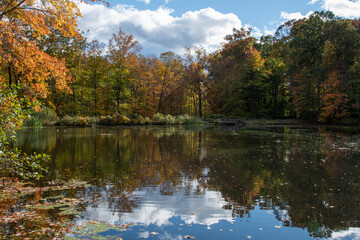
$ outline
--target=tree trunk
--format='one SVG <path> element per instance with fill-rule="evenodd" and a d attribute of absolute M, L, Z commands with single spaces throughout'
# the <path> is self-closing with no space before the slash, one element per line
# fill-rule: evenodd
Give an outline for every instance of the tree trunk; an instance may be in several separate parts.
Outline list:
<path fill-rule="evenodd" d="M 9 87 L 11 90 L 12 80 L 11 67 L 10 63 L 8 67 L 9 82 Z"/>
<path fill-rule="evenodd" d="M 202 93 L 200 87 L 198 91 L 199 105 L 198 110 L 199 108 L 199 115 L 201 119 L 202 117 Z"/>

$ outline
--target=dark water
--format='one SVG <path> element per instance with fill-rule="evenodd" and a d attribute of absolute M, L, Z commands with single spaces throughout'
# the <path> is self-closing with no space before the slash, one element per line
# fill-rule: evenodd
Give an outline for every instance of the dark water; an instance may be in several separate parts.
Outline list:
<path fill-rule="evenodd" d="M 18 146 L 25 151 L 51 154 L 52 159 L 49 165 L 49 179 L 78 179 L 87 181 L 93 185 L 76 193 L 77 197 L 88 200 L 83 212 L 74 222 L 77 226 L 92 221 L 102 222 L 103 226 L 97 229 L 88 229 L 87 233 L 69 234 L 69 237 L 88 239 L 184 239 L 192 237 L 199 239 L 360 239 L 360 134 L 356 131 L 340 131 L 321 129 L 299 129 L 283 128 L 261 129 L 225 129 L 162 127 L 131 127 L 127 128 L 47 128 L 36 130 L 25 130 L 18 136 Z M 125 231 L 119 226 L 127 224 Z"/>

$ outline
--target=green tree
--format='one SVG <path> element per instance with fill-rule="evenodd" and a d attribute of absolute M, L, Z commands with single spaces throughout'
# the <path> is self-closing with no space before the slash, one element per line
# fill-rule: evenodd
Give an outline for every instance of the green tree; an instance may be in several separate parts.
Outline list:
<path fill-rule="evenodd" d="M 269 80 L 269 92 L 271 100 L 271 111 L 270 113 L 271 117 L 283 117 L 291 115 L 290 100 L 290 96 L 288 86 L 287 69 L 286 50 L 285 52 L 286 46 L 281 39 L 276 38 L 275 36 L 268 35 L 261 37 L 259 42 L 254 45 L 261 55 L 265 60 L 265 66 L 269 74 L 268 76 Z"/>
<path fill-rule="evenodd" d="M 177 103 L 183 103 L 183 89 L 184 85 L 182 79 L 183 81 L 183 76 L 184 68 L 182 60 L 180 57 L 169 51 L 170 52 L 161 53 L 155 77 L 157 79 L 154 79 L 158 85 L 156 90 L 158 98 L 158 105 L 157 112 L 161 113 L 176 114 L 177 112 L 174 106 Z"/>
<path fill-rule="evenodd" d="M 322 104 L 321 98 L 323 94 L 323 90 L 322 85 L 325 80 L 325 74 L 322 64 L 324 47 L 326 40 L 324 33 L 326 22 L 334 20 L 334 15 L 330 12 L 316 12 L 307 19 L 304 19 L 294 22 L 288 39 L 289 49 L 289 69 L 290 81 L 293 99 L 293 103 L 296 109 L 297 117 L 308 119 L 317 120 L 319 115 L 320 115 Z"/>
<path fill-rule="evenodd" d="M 89 98 L 91 102 L 91 114 L 97 116 L 98 116 L 100 112 L 99 107 L 99 99 L 100 91 L 105 82 L 107 75 L 108 65 L 108 61 L 103 55 L 103 51 L 104 45 L 100 44 L 97 40 L 93 40 L 90 44 L 89 48 L 87 52 L 83 70 L 83 76 L 85 77 L 85 81 L 90 94 Z"/>
<path fill-rule="evenodd" d="M 16 131 L 22 127 L 23 122 L 28 116 L 28 112 L 23 110 L 24 106 L 28 107 L 29 100 L 25 98 L 18 98 L 18 96 L 15 88 L 11 89 L 1 83 L 1 75 L 0 78 L 0 177 L 19 177 L 24 179 L 33 178 L 37 179 L 41 177 L 44 170 L 45 170 L 42 166 L 43 161 L 48 161 L 48 155 L 39 155 L 35 154 L 30 156 L 22 153 L 16 149 L 12 149 L 9 142 L 15 140 Z"/>
<path fill-rule="evenodd" d="M 116 103 L 116 111 L 120 113 L 120 103 L 128 98 L 129 92 L 129 84 L 132 78 L 131 73 L 132 68 L 135 66 L 136 54 L 140 51 L 140 47 L 137 42 L 132 35 L 127 35 L 120 27 L 119 31 L 110 38 L 108 47 L 109 51 L 108 57 L 111 64 L 111 76 L 114 82 L 113 87 L 114 95 Z"/>
<path fill-rule="evenodd" d="M 208 60 L 207 54 L 204 49 L 196 48 L 194 50 L 194 55 L 188 47 L 186 50 L 186 69 L 185 78 L 191 93 L 196 96 L 198 113 L 199 117 L 201 118 L 203 117 L 203 113 L 204 99 L 206 98 L 205 94 L 206 90 L 205 91 L 207 80 L 207 64 Z"/>
<path fill-rule="evenodd" d="M 269 106 L 271 99 L 269 89 L 270 84 L 269 79 L 269 73 L 265 66 L 265 61 L 261 56 L 259 52 L 255 47 L 256 38 L 251 37 L 251 32 L 244 29 L 238 30 L 234 29 L 234 33 L 226 37 L 227 42 L 222 46 L 224 47 L 214 54 L 211 60 L 210 75 L 210 86 L 211 100 L 216 112 L 228 115 L 245 116 L 259 117 L 268 115 L 270 110 Z"/>
<path fill-rule="evenodd" d="M 359 46 L 360 48 L 360 36 L 355 27 L 350 20 L 339 19 L 336 21 L 332 21 L 327 23 L 324 35 L 325 34 L 327 41 L 324 48 L 323 61 L 323 65 L 326 73 L 325 76 L 326 78 L 324 83 L 323 106 L 319 120 L 323 122 L 328 121 L 338 121 L 350 117 L 350 112 L 355 110 L 353 107 L 356 102 L 356 93 L 354 95 L 354 90 L 356 91 L 357 85 L 351 70 L 356 63 L 356 59 L 360 56 Z"/>

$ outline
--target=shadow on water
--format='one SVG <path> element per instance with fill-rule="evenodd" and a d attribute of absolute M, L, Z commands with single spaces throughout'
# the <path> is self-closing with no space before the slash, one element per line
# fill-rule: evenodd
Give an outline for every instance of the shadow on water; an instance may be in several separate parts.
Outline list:
<path fill-rule="evenodd" d="M 201 239 L 210 239 L 218 234 L 229 239 L 234 239 L 238 236 L 246 237 L 245 233 L 258 239 L 265 239 L 269 234 L 279 238 L 292 236 L 298 239 L 315 238 L 328 238 L 336 236 L 359 237 L 360 189 L 360 176 L 358 168 L 360 161 L 360 136 L 351 130 L 340 131 L 336 129 L 313 128 L 307 129 L 283 127 L 279 128 L 212 128 L 154 127 L 88 128 L 50 128 L 34 130 L 24 130 L 18 137 L 18 147 L 28 153 L 37 152 L 50 154 L 49 171 L 46 181 L 76 179 L 90 183 L 91 187 L 79 189 L 76 193 L 77 198 L 84 199 L 85 203 L 82 214 L 74 223 L 80 225 L 96 220 L 101 220 L 113 225 L 134 224 L 131 231 L 121 231 L 108 229 L 107 236 L 134 238 L 161 235 L 165 238 L 175 238 L 191 233 Z M 346 235 L 349 230 L 358 235 Z M 224 233 L 223 228 L 229 229 Z"/>

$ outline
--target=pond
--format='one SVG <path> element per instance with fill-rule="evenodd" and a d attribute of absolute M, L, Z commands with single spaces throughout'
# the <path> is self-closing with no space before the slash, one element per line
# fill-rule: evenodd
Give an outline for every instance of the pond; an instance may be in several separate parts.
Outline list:
<path fill-rule="evenodd" d="M 68 239 L 252 239 L 360 239 L 360 136 L 358 131 L 315 128 L 291 128 L 287 127 L 261 128 L 149 127 L 88 128 L 69 128 L 51 127 L 25 130 L 19 134 L 17 144 L 19 148 L 29 153 L 46 153 L 51 155 L 47 180 L 66 179 L 77 179 L 91 184 L 74 192 L 76 198 L 84 200 L 81 212 L 73 221 L 76 231 L 67 235 Z"/>

